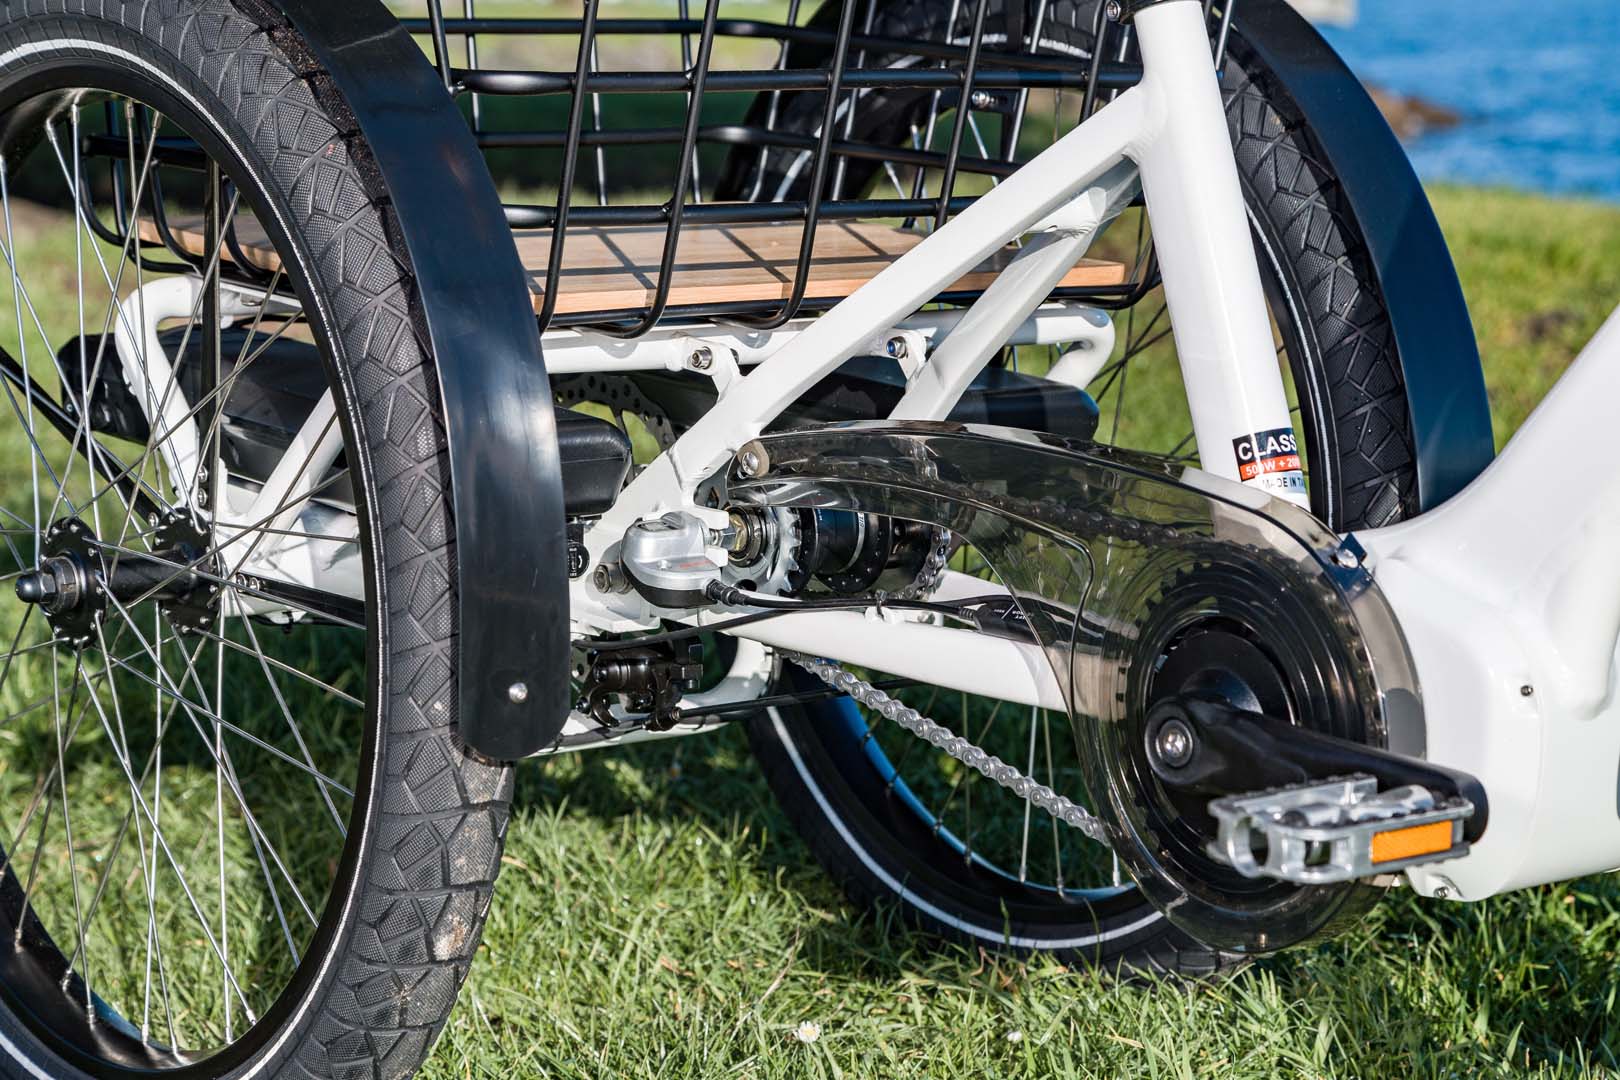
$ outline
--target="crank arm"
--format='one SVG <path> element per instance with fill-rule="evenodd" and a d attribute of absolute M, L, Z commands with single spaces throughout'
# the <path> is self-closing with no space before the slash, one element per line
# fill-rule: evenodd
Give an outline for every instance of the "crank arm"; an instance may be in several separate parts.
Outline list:
<path fill-rule="evenodd" d="M 1394 752 L 1330 736 L 1215 700 L 1188 696 L 1161 702 L 1150 715 L 1145 731 L 1148 761 L 1159 780 L 1173 790 L 1212 798 L 1207 807 L 1218 828 L 1209 853 L 1246 875 L 1316 885 L 1361 878 L 1464 855 L 1485 832 L 1489 806 L 1483 785 L 1471 775 Z"/>

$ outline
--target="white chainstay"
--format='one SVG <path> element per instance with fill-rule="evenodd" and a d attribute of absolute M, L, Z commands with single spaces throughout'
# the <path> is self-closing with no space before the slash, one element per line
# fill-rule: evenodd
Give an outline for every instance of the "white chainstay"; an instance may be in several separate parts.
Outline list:
<path fill-rule="evenodd" d="M 1102 821 L 1090 812 L 979 747 L 844 669 L 826 660 L 785 651 L 782 655 L 831 687 L 844 693 L 1030 803 L 1100 843 L 1108 844 L 1106 829 Z"/>

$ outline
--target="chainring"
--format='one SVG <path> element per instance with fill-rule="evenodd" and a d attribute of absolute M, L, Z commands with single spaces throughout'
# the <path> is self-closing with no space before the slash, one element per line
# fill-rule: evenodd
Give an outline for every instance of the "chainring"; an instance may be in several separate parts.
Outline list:
<path fill-rule="evenodd" d="M 948 528 L 973 545 L 1012 594 L 1053 668 L 1075 727 L 1092 808 L 1105 824 L 1111 845 L 1149 900 L 1174 924 L 1207 945 L 1248 952 L 1269 951 L 1322 933 L 1361 909 L 1368 890 L 1358 885 L 1300 886 L 1243 879 L 1202 854 L 1208 826 L 1205 808 L 1175 804 L 1142 767 L 1143 719 L 1154 701 L 1227 666 L 1300 725 L 1408 753 L 1422 753 L 1422 717 L 1411 659 L 1390 608 L 1351 548 L 1294 505 L 1165 460 L 1026 432 L 938 423 L 874 423 L 764 436 L 765 471 L 733 468 L 725 478 L 727 498 L 769 506 L 812 505 L 885 514 Z"/>

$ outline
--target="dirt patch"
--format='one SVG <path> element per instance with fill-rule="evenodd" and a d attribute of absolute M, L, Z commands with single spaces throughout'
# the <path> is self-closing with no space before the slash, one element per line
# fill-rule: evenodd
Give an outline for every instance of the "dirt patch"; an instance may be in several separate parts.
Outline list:
<path fill-rule="evenodd" d="M 24 244 L 30 244 L 49 231 L 71 227 L 71 216 L 62 210 L 20 198 L 11 198 L 10 203 L 11 226 L 17 237 Z"/>

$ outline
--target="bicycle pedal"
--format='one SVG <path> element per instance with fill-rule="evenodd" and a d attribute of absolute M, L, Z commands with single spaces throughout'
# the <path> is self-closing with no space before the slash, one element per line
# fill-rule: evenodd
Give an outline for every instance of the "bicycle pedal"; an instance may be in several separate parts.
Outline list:
<path fill-rule="evenodd" d="M 1266 877 L 1301 884 L 1328 884 L 1399 871 L 1412 866 L 1457 858 L 1467 853 L 1470 845 L 1463 839 L 1464 822 L 1475 813 L 1473 803 L 1462 797 L 1439 799 L 1424 787 L 1411 785 L 1380 792 L 1374 777 L 1358 775 L 1211 800 L 1208 810 L 1217 822 L 1217 839 L 1208 845 L 1210 855 L 1250 878 Z"/>

